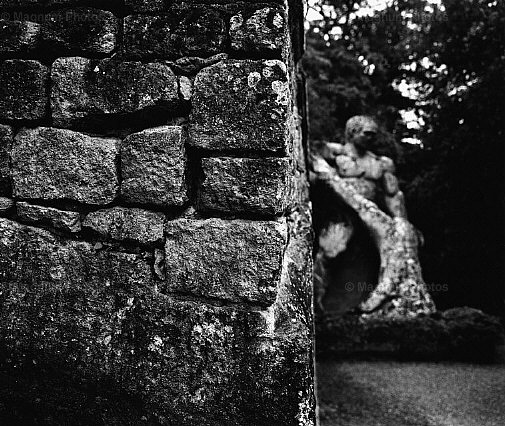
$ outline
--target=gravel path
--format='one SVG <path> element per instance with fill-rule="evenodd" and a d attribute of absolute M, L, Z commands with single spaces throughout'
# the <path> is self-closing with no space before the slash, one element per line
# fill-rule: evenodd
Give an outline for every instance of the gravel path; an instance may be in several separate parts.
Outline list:
<path fill-rule="evenodd" d="M 430 363 L 365 362 L 320 362 L 317 367 L 321 426 L 505 426 L 505 365 L 440 364 Z"/>

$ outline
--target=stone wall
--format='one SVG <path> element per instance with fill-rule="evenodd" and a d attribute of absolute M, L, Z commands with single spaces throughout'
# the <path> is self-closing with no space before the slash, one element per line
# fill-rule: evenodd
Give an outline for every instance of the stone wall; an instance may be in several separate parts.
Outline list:
<path fill-rule="evenodd" d="M 312 363 L 311 222 L 308 204 L 304 146 L 303 99 L 297 63 L 302 52 L 303 3 L 264 3 L 199 0 L 182 3 L 162 0 L 0 0 L 0 329 L 0 419 L 3 424 L 35 424 L 314 425 L 313 367 Z"/>

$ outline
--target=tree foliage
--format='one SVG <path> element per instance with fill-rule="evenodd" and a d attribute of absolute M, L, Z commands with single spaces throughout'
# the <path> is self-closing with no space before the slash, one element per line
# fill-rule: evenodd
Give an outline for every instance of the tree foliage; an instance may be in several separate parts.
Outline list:
<path fill-rule="evenodd" d="M 413 218 L 428 237 L 424 255 L 428 279 L 446 283 L 452 291 L 439 297 L 444 304 L 473 304 L 495 313 L 503 312 L 505 273 L 504 241 L 505 193 L 504 159 L 505 127 L 505 3 L 480 0 L 445 0 L 446 19 L 433 23 L 424 44 L 419 46 L 420 54 L 427 56 L 432 64 L 429 71 L 431 90 L 424 100 L 426 123 L 422 137 L 427 153 L 423 167 L 407 187 Z M 443 68 L 446 72 L 434 72 Z"/>
<path fill-rule="evenodd" d="M 505 274 L 505 200 L 504 196 L 505 76 L 505 3 L 501 0 L 442 0 L 440 5 L 426 0 L 391 0 L 383 10 L 374 10 L 370 17 L 361 14 L 368 1 L 322 0 L 313 6 L 322 13 L 322 19 L 312 22 L 307 33 L 307 50 L 304 62 L 308 86 L 310 136 L 312 140 L 340 140 L 346 119 L 357 114 L 373 114 L 383 125 L 385 131 L 378 152 L 396 157 L 400 145 L 399 171 L 412 221 L 424 233 L 426 244 L 421 254 L 427 282 L 441 284 L 436 299 L 441 308 L 457 305 L 472 305 L 494 313 L 503 313 Z M 412 110 L 421 122 L 419 128 L 409 128 L 401 117 L 401 110 Z M 414 137 L 423 142 L 417 146 L 402 144 L 402 140 Z M 400 83 L 412 90 L 412 96 L 398 90 Z"/>

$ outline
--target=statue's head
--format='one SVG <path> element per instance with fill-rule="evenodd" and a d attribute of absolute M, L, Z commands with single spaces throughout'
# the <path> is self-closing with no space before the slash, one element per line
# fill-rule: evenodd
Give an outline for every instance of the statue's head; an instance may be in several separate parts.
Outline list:
<path fill-rule="evenodd" d="M 345 139 L 347 143 L 351 143 L 358 149 L 362 151 L 369 150 L 372 148 L 377 136 L 378 130 L 378 126 L 374 119 L 368 116 L 354 116 L 347 121 L 345 131 Z"/>

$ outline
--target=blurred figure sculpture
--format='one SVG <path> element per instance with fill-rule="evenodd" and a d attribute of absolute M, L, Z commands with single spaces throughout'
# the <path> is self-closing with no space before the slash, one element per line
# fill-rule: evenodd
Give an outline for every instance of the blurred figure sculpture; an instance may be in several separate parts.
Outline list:
<path fill-rule="evenodd" d="M 313 159 L 313 168 L 317 179 L 321 181 L 346 204 L 355 211 L 370 233 L 379 252 L 381 261 L 377 288 L 360 304 L 359 309 L 363 315 L 389 316 L 427 314 L 434 311 L 435 307 L 423 281 L 418 254 L 418 235 L 413 225 L 408 222 L 403 194 L 400 190 L 396 176 L 394 163 L 390 158 L 376 155 L 370 150 L 377 136 L 378 125 L 372 118 L 365 116 L 355 116 L 348 120 L 345 131 L 345 144 L 326 143 L 322 155 Z M 323 299 L 329 284 L 327 265 L 329 260 L 333 259 L 345 250 L 354 230 L 349 221 L 330 222 L 321 230 L 318 241 L 319 248 L 315 260 L 315 271 L 316 307 L 324 312 Z"/>

